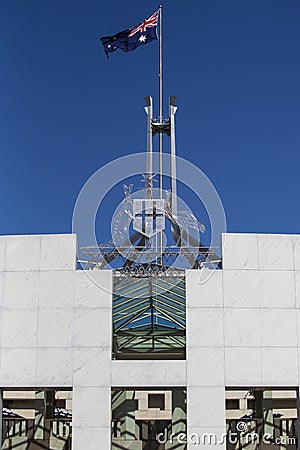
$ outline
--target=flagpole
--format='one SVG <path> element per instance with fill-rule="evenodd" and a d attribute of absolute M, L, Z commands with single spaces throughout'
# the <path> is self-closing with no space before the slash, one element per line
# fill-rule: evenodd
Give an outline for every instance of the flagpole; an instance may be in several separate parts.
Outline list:
<path fill-rule="evenodd" d="M 159 11 L 159 23 L 160 27 L 159 48 L 159 122 L 162 123 L 163 121 L 163 58 L 162 35 L 162 11 L 163 7 L 160 4 Z M 159 161 L 160 183 L 159 181 L 160 189 L 160 198 L 163 199 L 163 134 L 161 131 L 159 134 Z"/>
<path fill-rule="evenodd" d="M 162 124 L 163 120 L 163 58 L 162 35 L 162 5 L 160 5 L 159 10 L 159 123 Z M 160 199 L 163 199 L 163 134 L 160 130 L 159 137 L 159 195 Z M 162 265 L 162 242 L 163 240 L 162 231 L 160 231 L 157 236 L 157 244 L 159 253 L 158 254 L 158 262 Z"/>

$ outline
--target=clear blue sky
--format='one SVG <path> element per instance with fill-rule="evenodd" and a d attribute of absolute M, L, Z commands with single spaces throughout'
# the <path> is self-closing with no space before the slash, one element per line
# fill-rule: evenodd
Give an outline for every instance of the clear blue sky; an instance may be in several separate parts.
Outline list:
<path fill-rule="evenodd" d="M 63 233 L 71 231 L 72 210 L 81 187 L 93 172 L 113 159 L 134 152 L 145 151 L 145 132 L 144 95 L 153 95 L 157 105 L 157 41 L 128 54 L 118 51 L 107 61 L 99 41 L 100 36 L 114 33 L 136 24 L 159 7 L 159 2 L 138 0 L 106 2 L 93 0 L 2 0 L 0 6 L 0 85 L 1 209 L 0 234 Z M 300 175 L 300 0 L 187 0 L 164 0 L 164 16 L 165 96 L 178 96 L 177 131 L 178 155 L 198 165 L 214 183 L 222 199 L 226 213 L 229 232 L 300 233 L 300 216 L 299 199 Z M 102 211 L 109 218 L 109 204 Z M 102 238 L 107 240 L 107 229 Z M 118 194 L 122 200 L 121 186 Z"/>

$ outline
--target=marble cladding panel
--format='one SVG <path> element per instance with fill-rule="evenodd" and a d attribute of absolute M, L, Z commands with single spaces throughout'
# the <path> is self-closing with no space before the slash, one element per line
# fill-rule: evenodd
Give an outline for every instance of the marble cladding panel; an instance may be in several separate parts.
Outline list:
<path fill-rule="evenodd" d="M 3 307 L 9 309 L 36 309 L 38 305 L 39 271 L 26 271 L 24 272 L 3 272 L 3 284 L 4 290 L 3 303 Z"/>
<path fill-rule="evenodd" d="M 90 427 L 107 427 L 110 422 L 111 413 L 110 409 L 111 399 L 111 387 L 104 387 L 74 386 L 73 393 L 73 420 L 72 422 L 74 427 L 83 427 L 88 425 Z"/>
<path fill-rule="evenodd" d="M 64 271 L 71 270 L 69 271 L 76 270 L 77 262 L 77 236 L 74 234 L 67 234 L 63 235 L 45 235 L 41 236 L 41 249 L 40 270 L 66 270 Z"/>
<path fill-rule="evenodd" d="M 224 346 L 224 322 L 223 318 L 224 312 L 223 308 L 187 308 L 187 347 L 203 346 L 205 347 Z"/>
<path fill-rule="evenodd" d="M 73 309 L 52 309 L 39 309 L 38 316 L 38 336 L 37 343 L 38 347 L 54 347 L 69 348 L 71 345 L 73 333 L 73 319 L 74 313 Z"/>
<path fill-rule="evenodd" d="M 225 308 L 237 307 L 238 308 L 242 307 L 249 308 L 258 308 L 260 305 L 260 295 L 259 274 L 259 270 L 223 270 L 223 282 L 224 304 Z"/>
<path fill-rule="evenodd" d="M 3 309 L 4 299 L 4 273 L 2 272 L 0 272 L 0 311 L 2 307 Z"/>
<path fill-rule="evenodd" d="M 37 359 L 36 382 L 38 386 L 73 386 L 73 349 L 69 348 L 37 348 Z"/>
<path fill-rule="evenodd" d="M 260 271 L 260 290 L 261 308 L 295 308 L 296 304 L 295 284 L 294 271 Z"/>
<path fill-rule="evenodd" d="M 110 386 L 110 369 L 111 349 L 108 347 L 82 347 L 80 348 L 74 348 L 74 367 L 73 382 L 74 386 Z"/>
<path fill-rule="evenodd" d="M 295 274 L 295 286 L 296 304 L 296 308 L 300 309 L 300 271 L 296 271 Z"/>
<path fill-rule="evenodd" d="M 209 426 L 200 427 L 194 426 L 188 426 L 187 439 L 187 450 L 210 450 L 213 448 L 217 450 L 226 450 L 226 429 L 225 424 L 219 427 Z"/>
<path fill-rule="evenodd" d="M 253 269 L 283 271 L 300 270 L 300 235 L 272 234 L 246 234 L 226 233 L 222 235 L 223 269 Z"/>
<path fill-rule="evenodd" d="M 225 396 L 225 387 L 204 387 L 192 386 L 188 388 L 187 395 L 187 413 L 189 426 L 194 427 L 221 427 L 225 425 L 224 418 Z"/>
<path fill-rule="evenodd" d="M 39 303 L 39 308 L 74 308 L 75 292 L 75 281 L 76 271 L 44 271 L 40 273 Z"/>
<path fill-rule="evenodd" d="M 207 450 L 214 448 L 220 450 L 226 449 L 226 430 L 225 426 L 223 427 L 192 427 L 188 428 L 188 434 L 187 449 L 190 450 L 204 449 Z"/>
<path fill-rule="evenodd" d="M 144 387 L 149 386 L 153 387 L 170 386 L 187 386 L 186 369 L 186 361 L 148 361 L 145 360 L 141 361 L 111 361 L 111 386 L 139 386 Z"/>
<path fill-rule="evenodd" d="M 300 309 L 297 309 L 295 313 L 296 315 L 296 322 L 297 336 L 297 341 L 299 349 L 300 347 Z M 299 361 L 300 363 L 300 360 Z"/>
<path fill-rule="evenodd" d="M 204 308 L 212 307 L 223 308 L 223 289 L 222 285 L 223 273 L 221 270 L 214 271 L 214 270 L 203 269 L 201 270 L 194 270 L 186 271 L 186 299 L 187 307 Z"/>
<path fill-rule="evenodd" d="M 254 346 L 260 346 L 261 338 L 260 313 L 260 309 L 238 308 L 228 309 L 225 310 L 225 324 L 224 328 L 225 338 L 225 346 L 249 347 Z"/>
<path fill-rule="evenodd" d="M 0 271 L 7 271 L 12 272 L 38 270 L 75 270 L 77 265 L 77 240 L 76 235 L 72 234 L 52 235 L 27 235 L 5 236 L 0 236 Z"/>
<path fill-rule="evenodd" d="M 300 235 L 293 235 L 293 242 L 294 258 L 294 262 L 295 270 L 300 271 Z"/>
<path fill-rule="evenodd" d="M 2 348 L 0 354 L 0 385 L 8 387 L 19 387 L 36 386 L 36 372 L 37 352 L 37 348 Z"/>
<path fill-rule="evenodd" d="M 29 235 L 27 236 L 6 236 L 5 255 L 5 259 L 4 270 L 13 272 L 18 271 L 40 270 L 41 242 L 41 236 L 37 235 Z"/>
<path fill-rule="evenodd" d="M 112 271 L 101 271 L 94 270 L 92 271 L 77 271 L 75 278 L 75 308 L 107 308 L 111 307 L 112 301 Z"/>
<path fill-rule="evenodd" d="M 75 308 L 73 329 L 74 331 L 72 345 L 75 347 L 111 347 L 112 335 L 112 328 L 111 309 L 97 308 L 81 308 L 76 310 Z"/>
<path fill-rule="evenodd" d="M 22 309 L 16 310 L 8 309 L 4 309 L 2 313 L 3 314 L 2 335 L 2 347 L 24 347 L 22 348 L 30 347 L 35 348 L 37 345 L 37 333 L 38 313 L 37 309 L 33 310 L 28 310 Z"/>
<path fill-rule="evenodd" d="M 270 386 L 299 386 L 299 372 L 298 368 L 299 364 L 298 359 L 298 352 L 297 348 L 292 348 L 286 347 L 284 348 L 277 347 L 273 348 L 262 348 L 262 363 L 263 385 Z"/>
<path fill-rule="evenodd" d="M 5 252 L 6 240 L 6 236 L 0 236 L 0 272 L 4 271 L 5 267 Z"/>
<path fill-rule="evenodd" d="M 261 324 L 262 342 L 262 346 L 295 347 L 297 346 L 297 315 L 295 310 L 291 309 L 282 310 L 280 309 L 266 309 L 261 311 Z"/>
<path fill-rule="evenodd" d="M 223 348 L 211 347 L 191 347 L 188 349 L 187 370 L 187 382 L 188 386 L 224 386 L 224 352 Z"/>
<path fill-rule="evenodd" d="M 258 240 L 256 234 L 231 234 L 227 233 L 222 235 L 222 246 L 223 268 L 226 269 L 258 269 Z"/>
<path fill-rule="evenodd" d="M 258 248 L 259 268 L 262 270 L 281 270 L 285 271 L 294 270 L 293 240 L 292 235 L 288 235 L 262 234 L 258 234 Z"/>
<path fill-rule="evenodd" d="M 225 386 L 262 386 L 262 354 L 261 347 L 227 347 L 225 350 Z"/>
<path fill-rule="evenodd" d="M 88 423 L 81 427 L 73 425 L 72 430 L 72 437 L 73 435 L 72 444 L 72 450 L 99 450 L 100 447 L 103 450 L 110 450 L 111 448 L 110 442 L 111 434 L 111 427 L 90 427 Z"/>

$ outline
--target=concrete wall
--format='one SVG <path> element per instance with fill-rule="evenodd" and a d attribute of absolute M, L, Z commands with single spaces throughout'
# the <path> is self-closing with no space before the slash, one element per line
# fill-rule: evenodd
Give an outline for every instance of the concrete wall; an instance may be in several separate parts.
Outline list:
<path fill-rule="evenodd" d="M 270 235 L 223 235 L 223 270 L 214 272 L 207 269 L 187 271 L 187 361 L 111 361 L 111 299 L 112 273 L 108 271 L 76 271 L 76 237 L 72 235 L 28 236 L 14 236 L 0 237 L 0 323 L 1 335 L 0 358 L 0 384 L 3 388 L 48 387 L 73 387 L 73 450 L 97 450 L 110 448 L 110 387 L 154 387 L 187 386 L 188 433 L 215 433 L 220 437 L 225 431 L 225 386 L 299 386 L 300 308 L 300 236 Z"/>

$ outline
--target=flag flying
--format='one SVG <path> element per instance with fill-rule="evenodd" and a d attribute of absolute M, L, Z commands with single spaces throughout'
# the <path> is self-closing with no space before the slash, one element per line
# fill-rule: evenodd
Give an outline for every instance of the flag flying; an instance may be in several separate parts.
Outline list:
<path fill-rule="evenodd" d="M 104 48 L 104 51 L 109 59 L 109 54 L 117 50 L 118 48 L 125 52 L 129 52 L 134 50 L 138 47 L 146 44 L 154 40 L 158 40 L 157 31 L 159 9 L 154 13 L 149 18 L 144 20 L 138 25 L 130 28 L 126 30 L 120 32 L 112 36 L 105 36 L 100 39 Z"/>

